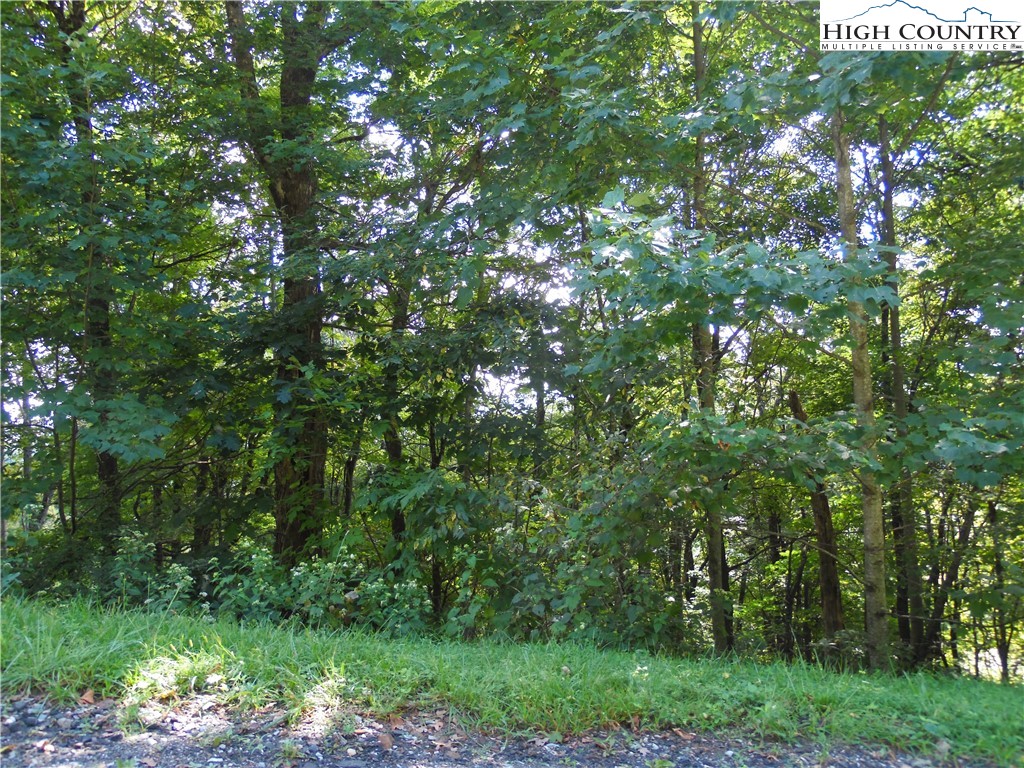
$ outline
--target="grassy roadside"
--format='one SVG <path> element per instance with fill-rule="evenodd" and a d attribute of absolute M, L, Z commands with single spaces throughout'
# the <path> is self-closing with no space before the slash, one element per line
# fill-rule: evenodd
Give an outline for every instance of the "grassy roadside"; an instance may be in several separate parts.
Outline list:
<path fill-rule="evenodd" d="M 281 700 L 296 712 L 311 705 L 350 706 L 382 714 L 421 704 L 448 705 L 473 724 L 501 730 L 570 733 L 639 719 L 644 726 L 746 731 L 766 739 L 882 744 L 934 754 L 991 759 L 1005 765 L 1024 765 L 1024 688 L 931 676 L 893 677 L 833 673 L 809 666 L 710 660 L 685 660 L 603 651 L 572 645 L 530 645 L 387 639 L 360 633 L 332 633 L 206 622 L 186 617 L 108 611 L 81 601 L 54 606 L 5 598 L 2 607 L 2 682 L 5 695 L 31 688 L 70 702 L 88 688 L 130 703 L 201 690 L 240 708 Z"/>

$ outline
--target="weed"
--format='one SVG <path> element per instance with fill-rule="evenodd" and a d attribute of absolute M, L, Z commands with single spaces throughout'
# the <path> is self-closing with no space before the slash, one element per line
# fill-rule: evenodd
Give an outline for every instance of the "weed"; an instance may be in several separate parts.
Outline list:
<path fill-rule="evenodd" d="M 336 716 L 335 721 L 335 726 L 340 735 L 347 736 L 354 734 L 357 726 L 357 722 L 354 715 L 350 713 L 344 713 Z"/>
<path fill-rule="evenodd" d="M 201 735 L 198 740 L 200 745 L 207 748 L 216 748 L 221 746 L 230 742 L 235 735 L 233 731 L 229 729 L 227 730 Z"/>
<path fill-rule="evenodd" d="M 144 727 L 141 721 L 141 704 L 132 702 L 125 705 L 118 714 L 117 719 L 118 725 L 121 730 L 126 733 L 134 733 L 144 731 Z"/>
<path fill-rule="evenodd" d="M 279 757 L 282 762 L 289 762 L 299 759 L 302 755 L 301 745 L 292 740 L 282 740 L 279 746 Z"/>

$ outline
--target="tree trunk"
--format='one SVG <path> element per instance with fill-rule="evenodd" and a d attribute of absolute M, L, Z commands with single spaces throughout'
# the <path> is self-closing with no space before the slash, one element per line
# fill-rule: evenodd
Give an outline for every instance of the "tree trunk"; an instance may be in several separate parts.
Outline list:
<path fill-rule="evenodd" d="M 684 530 L 683 555 L 683 562 L 684 596 L 688 604 L 692 605 L 695 599 L 698 583 L 694 553 L 694 544 L 699 531 L 689 524 L 686 524 Z"/>
<path fill-rule="evenodd" d="M 288 402 L 283 403 L 278 399 L 276 414 L 278 435 L 284 439 L 287 449 L 274 466 L 275 530 L 274 553 L 285 567 L 293 567 L 305 550 L 319 541 L 323 530 L 322 507 L 326 466 L 327 426 L 323 409 L 305 389 L 302 369 L 312 365 L 316 370 L 322 368 L 321 315 L 318 280 L 310 279 L 295 280 L 285 278 L 282 314 L 286 327 L 294 334 L 302 334 L 302 339 L 292 351 L 291 359 L 280 356 L 277 372 L 278 387 L 291 394 Z M 298 255 L 285 247 L 285 262 Z"/>
<path fill-rule="evenodd" d="M 71 417 L 70 422 L 69 451 L 68 456 L 69 480 L 69 509 L 70 527 L 72 536 L 77 535 L 78 525 L 78 501 L 77 478 L 77 457 L 78 425 L 76 417 Z"/>
<path fill-rule="evenodd" d="M 782 653 L 787 660 L 792 660 L 796 654 L 797 629 L 793 619 L 798 603 L 798 599 L 803 589 L 803 576 L 808 555 L 806 544 L 802 544 L 800 550 L 800 557 L 794 573 L 792 566 L 793 549 L 791 544 L 788 554 L 789 561 L 788 565 L 783 624 Z"/>
<path fill-rule="evenodd" d="M 239 76 L 239 88 L 248 120 L 244 140 L 262 168 L 281 227 L 283 290 L 277 358 L 276 436 L 284 446 L 274 466 L 275 529 L 274 552 L 283 567 L 295 566 L 302 554 L 320 541 L 323 528 L 323 502 L 327 447 L 327 422 L 325 412 L 303 381 L 307 371 L 322 370 L 324 309 L 320 290 L 318 228 L 313 208 L 318 188 L 317 170 L 312 156 L 311 99 L 319 61 L 326 8 L 321 4 L 308 4 L 300 21 L 295 3 L 281 6 L 282 58 L 276 123 L 264 117 L 252 53 L 252 37 L 240 0 L 226 0 L 225 7 L 232 56 Z M 275 143 L 295 150 L 272 154 Z"/>
<path fill-rule="evenodd" d="M 822 630 L 825 637 L 831 639 L 840 631 L 844 629 L 844 618 L 840 583 L 838 569 L 838 551 L 829 500 L 823 484 L 815 479 L 815 488 L 811 492 L 811 502 L 819 560 L 819 582 L 822 616 Z M 794 418 L 799 422 L 806 425 L 808 417 L 795 390 L 790 390 L 789 395 L 789 407 Z"/>
<path fill-rule="evenodd" d="M 109 403 L 118 395 L 116 369 L 112 356 L 111 306 L 113 301 L 113 289 L 110 283 L 113 268 L 107 253 L 92 239 L 86 247 L 85 257 L 87 268 L 84 328 L 82 356 L 101 428 L 110 421 Z M 61 59 L 68 72 L 65 84 L 71 109 L 76 141 L 89 159 L 91 173 L 81 194 L 82 209 L 81 232 L 87 232 L 90 226 L 100 224 L 100 215 L 96 210 L 102 199 L 102 184 L 100 162 L 95 153 L 95 134 L 92 119 L 92 99 L 88 83 L 75 66 L 72 39 L 87 26 L 86 2 L 79 0 L 66 4 L 52 3 L 48 4 L 64 37 L 61 46 Z M 103 542 L 105 551 L 109 556 L 115 552 L 118 530 L 121 524 L 121 485 L 119 464 L 116 455 L 108 451 L 99 451 L 97 455 L 98 493 L 96 507 L 96 532 Z"/>
<path fill-rule="evenodd" d="M 945 608 L 959 578 L 959 571 L 962 558 L 967 549 L 977 510 L 977 502 L 972 498 L 967 505 L 965 514 L 958 531 L 957 539 L 954 545 L 950 564 L 943 574 L 937 586 L 931 613 L 923 643 L 927 655 L 934 653 L 938 645 Z M 955 637 L 956 620 L 951 625 L 951 638 L 953 657 L 956 658 Z M 955 608 L 953 614 L 958 617 L 959 609 Z"/>
<path fill-rule="evenodd" d="M 355 437 L 344 464 L 343 475 L 342 508 L 342 517 L 346 520 L 352 515 L 354 501 L 355 475 L 361 450 L 364 421 L 360 421 Z"/>
<path fill-rule="evenodd" d="M 70 536 L 72 532 L 67 516 L 65 502 L 65 495 L 63 471 L 62 469 L 58 471 L 56 487 L 58 516 L 64 536 Z M 63 454 L 59 428 L 55 424 L 52 429 L 53 443 L 55 460 L 59 468 L 63 466 Z"/>
<path fill-rule="evenodd" d="M 678 605 L 682 605 L 684 597 L 683 551 L 683 541 L 682 522 L 674 516 L 670 520 L 666 540 L 668 549 L 665 566 L 666 581 Z"/>
<path fill-rule="evenodd" d="M 534 430 L 532 443 L 533 462 L 532 475 L 533 479 L 538 481 L 542 479 L 544 475 L 545 438 L 544 431 L 546 418 L 545 385 L 544 378 L 540 374 L 536 374 L 530 378 L 535 397 Z"/>
<path fill-rule="evenodd" d="M 22 475 L 24 487 L 28 488 L 32 478 L 33 456 L 32 426 L 29 416 L 31 409 L 31 398 L 26 386 L 25 381 L 27 374 L 23 372 L 21 384 L 24 390 L 21 400 L 21 415 L 23 426 L 21 438 L 22 454 Z"/>
<path fill-rule="evenodd" d="M 728 619 L 729 599 L 724 562 L 724 536 L 721 512 L 713 502 L 704 504 L 706 550 L 711 608 L 712 633 L 715 652 L 722 655 L 731 649 L 732 642 Z M 713 331 L 706 323 L 695 323 L 692 329 L 694 362 L 700 408 L 704 412 L 712 416 L 715 406 L 715 383 L 717 363 Z M 696 138 L 692 199 L 692 217 L 694 229 L 699 229 L 707 225 L 706 206 L 706 176 L 705 137 L 702 132 Z M 697 105 L 703 101 L 707 64 L 703 25 L 700 19 L 700 3 L 691 3 L 694 73 L 694 96 Z"/>
<path fill-rule="evenodd" d="M 385 409 L 387 427 L 383 437 L 383 446 L 388 457 L 389 465 L 392 472 L 400 472 L 404 464 L 404 448 L 399 426 L 399 412 L 401 408 L 399 400 L 401 362 L 388 362 L 384 368 L 384 391 L 386 400 Z M 401 355 L 400 346 L 402 338 L 409 325 L 409 311 L 411 295 L 411 287 L 406 284 L 407 278 L 396 274 L 396 284 L 388 288 L 393 302 L 393 314 L 391 324 L 391 343 L 393 347 L 391 357 L 397 360 Z M 406 521 L 403 511 L 396 505 L 392 511 L 391 522 L 392 538 L 396 545 L 395 558 L 399 557 L 406 530 Z"/>
<path fill-rule="evenodd" d="M 7 536 L 6 517 L 0 509 L 0 560 L 6 562 L 7 552 Z M 4 448 L 7 442 L 0 438 L 0 468 L 6 465 L 6 458 Z"/>
<path fill-rule="evenodd" d="M 990 499 L 987 503 L 987 521 L 991 531 L 994 557 L 993 568 L 993 587 L 997 595 L 994 607 L 994 628 L 997 652 L 1000 662 L 1000 674 L 1001 682 L 1008 685 L 1010 681 L 1009 670 L 1009 655 L 1014 626 L 1004 604 L 1008 597 L 1005 591 L 1006 576 L 1002 550 L 1003 544 L 1001 526 L 998 516 L 997 502 Z"/>
<path fill-rule="evenodd" d="M 888 665 L 889 632 L 885 577 L 885 544 L 881 489 L 873 472 L 864 467 L 859 473 L 863 522 L 864 557 L 865 622 L 867 659 L 870 669 L 882 669 Z M 877 438 L 874 413 L 872 373 L 869 358 L 867 314 L 863 302 L 848 300 L 848 311 L 852 350 L 852 378 L 854 402 L 859 426 L 863 433 L 861 448 L 867 458 L 875 459 Z M 850 140 L 845 130 L 843 112 L 837 109 L 832 121 L 832 130 L 838 186 L 838 209 L 846 261 L 854 261 L 857 250 L 857 222 L 850 159 Z"/>
<path fill-rule="evenodd" d="M 918 554 L 917 517 L 913 501 L 912 477 L 906 466 L 901 466 L 899 477 L 889 491 L 889 504 L 897 569 L 898 611 L 901 636 L 911 650 L 914 663 L 922 662 L 928 652 L 924 641 L 924 607 L 922 578 Z M 910 405 L 905 381 L 900 310 L 897 302 L 885 307 L 883 317 L 888 320 L 887 328 L 889 339 L 889 387 L 897 437 L 902 442 L 908 436 L 907 417 Z M 879 120 L 880 151 L 882 174 L 882 245 L 892 248 L 896 246 L 895 222 L 893 200 L 895 184 L 892 151 L 890 145 L 888 123 L 883 115 Z M 885 250 L 885 257 L 888 267 L 890 288 L 898 294 L 897 254 L 891 250 Z"/>
<path fill-rule="evenodd" d="M 460 477 L 467 487 L 471 484 L 472 478 L 471 452 L 473 439 L 475 399 L 478 376 L 478 366 L 474 364 L 470 369 L 468 379 L 463 392 L 462 433 L 461 450 L 458 458 L 457 469 Z"/>

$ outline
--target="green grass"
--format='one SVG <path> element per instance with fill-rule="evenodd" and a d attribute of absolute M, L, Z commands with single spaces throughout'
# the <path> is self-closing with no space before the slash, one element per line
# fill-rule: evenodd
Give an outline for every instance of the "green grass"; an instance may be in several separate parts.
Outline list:
<path fill-rule="evenodd" d="M 826 746 L 838 742 L 887 745 L 934 755 L 990 759 L 1004 765 L 1024 766 L 1024 689 L 975 680 L 922 675 L 899 677 L 829 672 L 813 666 L 714 660 L 685 660 L 603 651 L 576 645 L 535 645 L 388 639 L 360 632 L 331 633 L 203 621 L 186 617 L 110 611 L 82 601 L 56 606 L 5 598 L 2 615 L 3 686 L 6 694 L 34 689 L 59 700 L 73 701 L 87 688 L 134 706 L 150 698 L 203 692 L 238 707 L 254 707 L 272 701 L 283 702 L 296 713 L 317 703 L 384 714 L 416 706 L 449 706 L 471 725 L 511 732 L 576 733 L 638 718 L 645 728 L 678 726 L 733 734 L 740 731 L 768 740 L 808 739 Z"/>

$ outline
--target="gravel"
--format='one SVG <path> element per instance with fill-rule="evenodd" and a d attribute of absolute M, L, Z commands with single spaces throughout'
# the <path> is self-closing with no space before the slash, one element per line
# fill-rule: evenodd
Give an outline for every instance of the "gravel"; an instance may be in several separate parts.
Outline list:
<path fill-rule="evenodd" d="M 60 706 L 38 697 L 0 698 L 0 764 L 5 768 L 386 768 L 775 768 L 806 766 L 844 768 L 932 768 L 943 764 L 963 768 L 989 768 L 989 763 L 947 760 L 897 753 L 887 748 L 768 742 L 742 735 L 695 733 L 680 729 L 661 732 L 619 730 L 590 733 L 565 739 L 556 734 L 502 737 L 466 730 L 443 709 L 419 711 L 381 720 L 345 710 L 310 707 L 295 722 L 278 706 L 245 713 L 230 710 L 203 696 L 128 707 L 111 699 L 94 699 L 90 693 L 76 706 Z"/>

